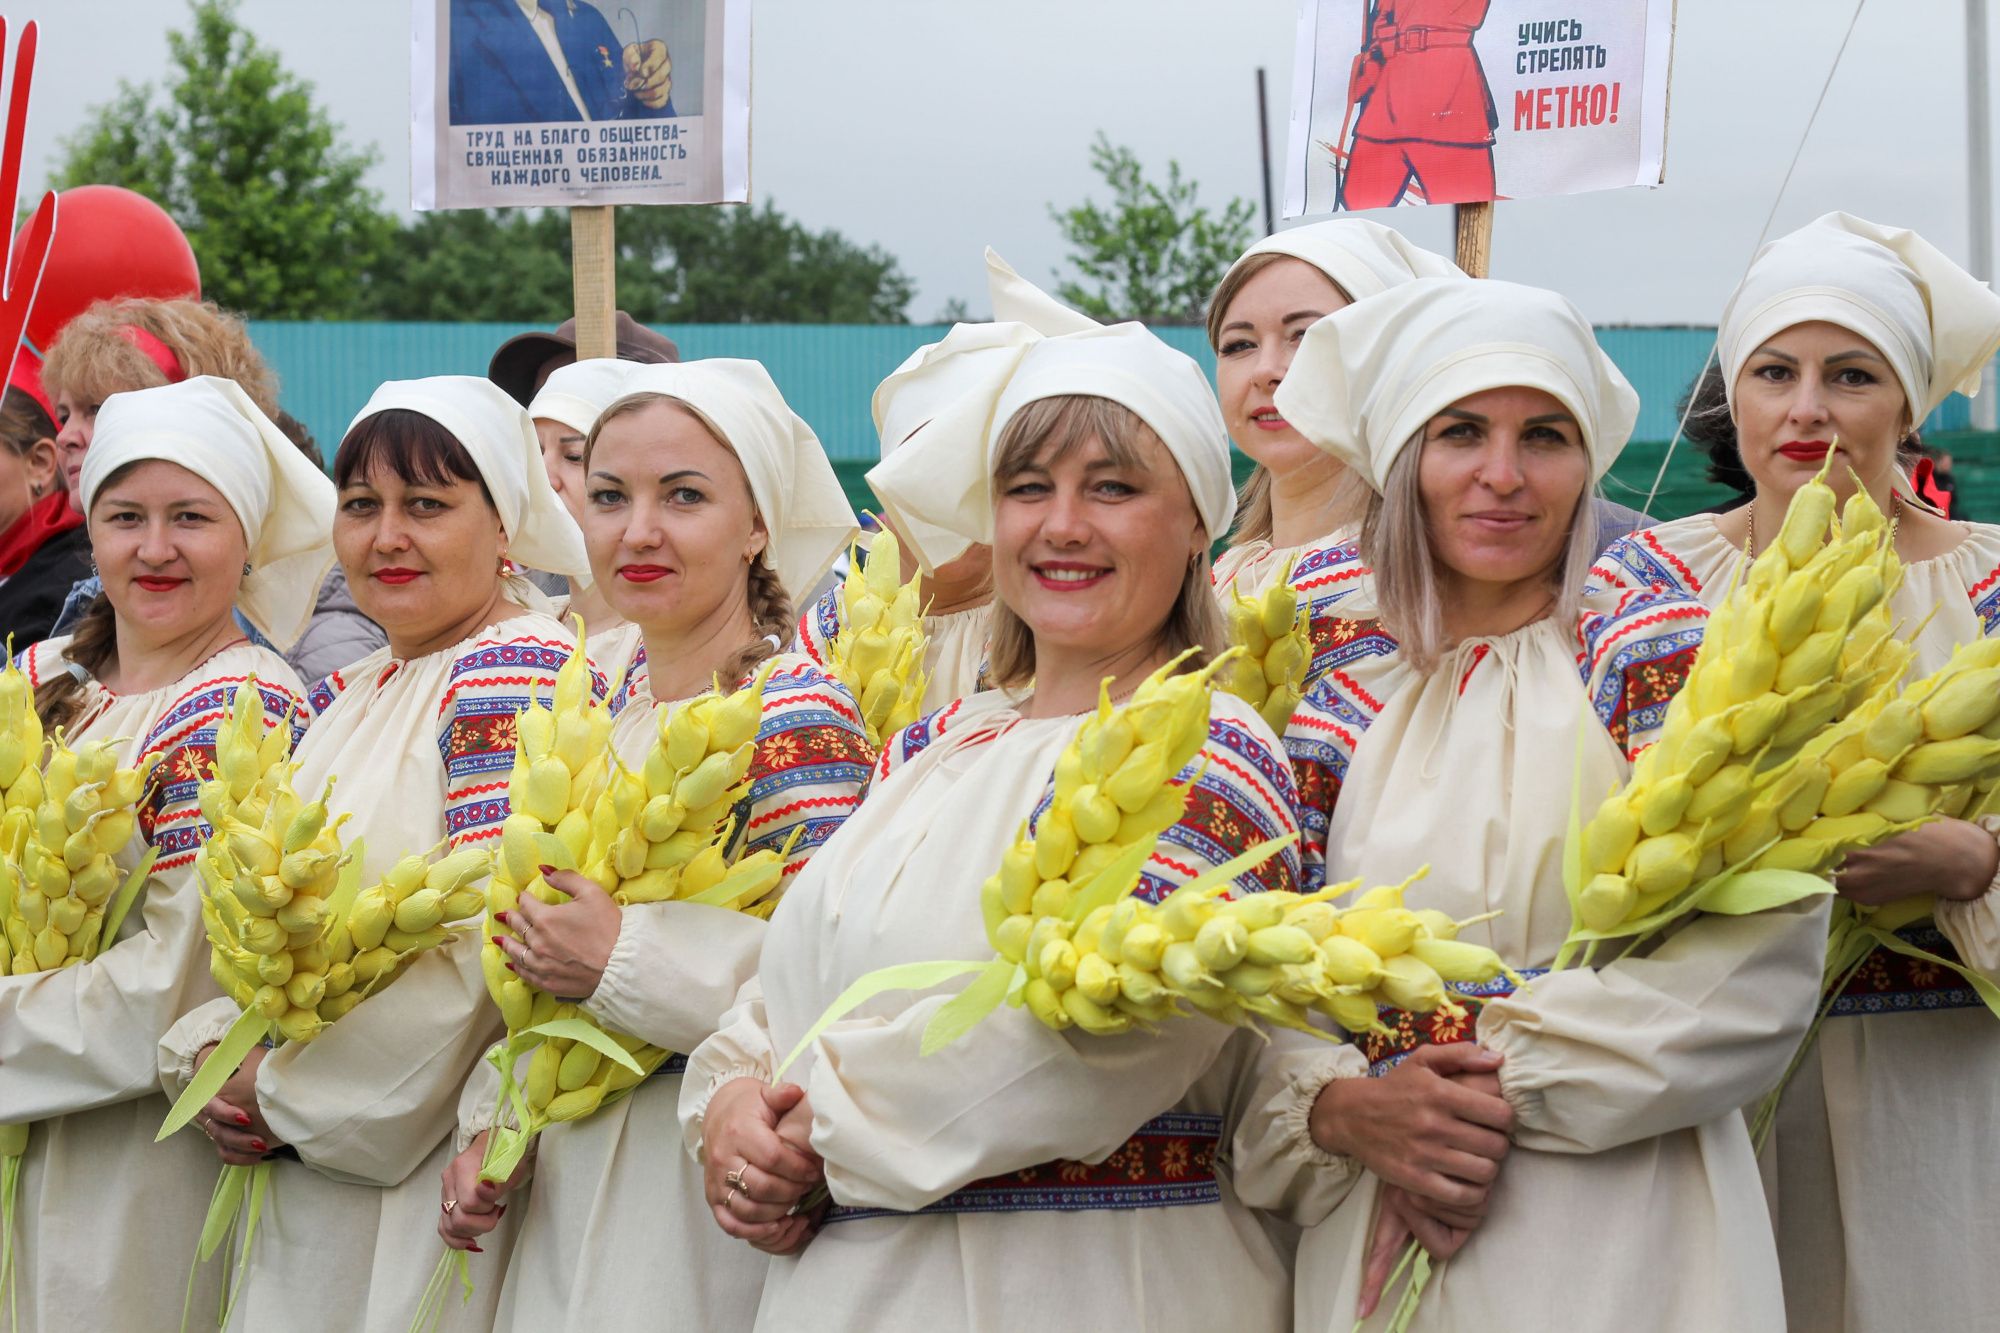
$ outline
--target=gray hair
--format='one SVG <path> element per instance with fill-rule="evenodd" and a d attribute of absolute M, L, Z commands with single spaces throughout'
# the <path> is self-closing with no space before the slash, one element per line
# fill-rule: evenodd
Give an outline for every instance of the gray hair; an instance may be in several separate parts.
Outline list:
<path fill-rule="evenodd" d="M 1407 661 L 1421 673 L 1433 670 L 1453 646 L 1446 634 L 1438 570 L 1421 494 L 1418 462 L 1424 445 L 1421 430 L 1392 463 L 1382 493 L 1370 497 L 1360 535 L 1360 553 L 1372 574 L 1379 618 L 1398 641 Z M 1555 599 L 1550 614 L 1568 623 L 1580 612 L 1583 589 L 1598 551 L 1598 521 L 1594 506 L 1595 486 L 1586 486 L 1578 500 L 1560 558 L 1550 567 L 1548 582 Z"/>

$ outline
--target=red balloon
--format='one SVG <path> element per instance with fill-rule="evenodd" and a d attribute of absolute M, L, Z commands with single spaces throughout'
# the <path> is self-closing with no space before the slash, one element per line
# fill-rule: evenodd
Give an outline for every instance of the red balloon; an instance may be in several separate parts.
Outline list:
<path fill-rule="evenodd" d="M 65 325 L 96 302 L 121 297 L 171 298 L 200 296 L 200 279 L 195 256 L 182 230 L 157 203 L 131 190 L 111 185 L 87 185 L 59 192 L 54 237 L 38 293 L 26 327 L 27 338 L 39 349 L 49 349 Z"/>

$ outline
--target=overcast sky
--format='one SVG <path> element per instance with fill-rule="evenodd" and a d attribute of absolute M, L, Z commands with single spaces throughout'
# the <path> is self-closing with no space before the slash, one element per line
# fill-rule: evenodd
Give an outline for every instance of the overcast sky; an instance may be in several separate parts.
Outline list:
<path fill-rule="evenodd" d="M 757 0 L 754 11 L 753 191 L 804 222 L 885 247 L 918 282 L 911 317 L 927 321 L 954 295 L 984 315 L 982 247 L 991 243 L 1027 276 L 1049 282 L 1065 256 L 1047 209 L 1093 192 L 1087 145 L 1100 128 L 1158 170 L 1175 157 L 1211 199 L 1260 194 L 1254 70 L 1268 68 L 1274 153 L 1283 153 L 1295 16 L 1294 0 Z M 1711 323 L 1748 257 L 1846 25 L 1855 0 L 1680 0 L 1665 187 L 1502 204 L 1498 214 L 1493 275 L 1562 289 L 1597 322 Z M 1875 0 L 1867 4 L 1776 221 L 1779 232 L 1834 207 L 1920 230 L 1955 257 L 1967 259 L 1964 0 Z M 408 210 L 408 0 L 243 0 L 239 17 L 315 89 L 348 141 L 379 153 L 371 180 L 392 207 Z M 28 187 L 39 189 L 56 145 L 123 81 L 158 81 L 166 68 L 166 32 L 188 20 L 181 0 L 4 0 L 7 17 L 40 19 L 43 37 L 28 138 Z M 1421 244 L 1449 247 L 1448 208 L 1386 215 Z"/>

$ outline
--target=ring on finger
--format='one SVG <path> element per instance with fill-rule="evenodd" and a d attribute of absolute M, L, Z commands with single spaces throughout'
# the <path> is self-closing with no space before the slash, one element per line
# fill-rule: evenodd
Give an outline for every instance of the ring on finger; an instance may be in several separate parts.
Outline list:
<path fill-rule="evenodd" d="M 747 1162 L 732 1169 L 725 1174 L 725 1183 L 729 1188 L 741 1190 L 746 1188 L 745 1171 Z"/>
<path fill-rule="evenodd" d="M 454 1213 L 458 1205 L 458 1200 L 454 1199 L 444 1201 L 443 1210 L 446 1215 L 450 1215 Z"/>

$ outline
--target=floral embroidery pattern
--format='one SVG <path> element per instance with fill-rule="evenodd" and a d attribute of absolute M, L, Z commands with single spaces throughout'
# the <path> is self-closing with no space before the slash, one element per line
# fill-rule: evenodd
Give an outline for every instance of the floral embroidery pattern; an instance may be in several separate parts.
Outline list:
<path fill-rule="evenodd" d="M 1911 957 L 1885 948 L 1877 948 L 1858 968 L 1831 1007 L 1830 1016 L 1841 1017 L 1941 1010 L 1979 1006 L 1983 1003 L 1957 973 L 1926 960 Z M 1898 937 L 1940 958 L 1956 962 L 1960 956 L 1951 941 L 1931 922 L 1920 922 L 1896 931 Z"/>
<path fill-rule="evenodd" d="M 1458 1013 L 1444 1007 L 1427 1014 L 1417 1014 L 1385 1006 L 1379 1009 L 1380 1020 L 1386 1031 L 1363 1033 L 1356 1043 L 1369 1062 L 1369 1076 L 1380 1077 L 1421 1046 L 1454 1044 L 1476 1039 L 1476 1005 L 1462 1001 L 1489 1001 L 1513 994 L 1513 984 L 1504 977 L 1489 983 L 1475 984 L 1448 983 L 1446 989 L 1461 1000 Z M 1521 974 L 1530 979 L 1545 974 L 1547 969 L 1526 969 Z"/>
<path fill-rule="evenodd" d="M 1060 1212 L 1180 1206 L 1220 1202 L 1220 1192 L 1213 1164 L 1223 1128 L 1221 1116 L 1170 1112 L 1148 1122 L 1101 1163 L 1090 1164 L 1064 1159 L 974 1182 L 919 1211 L 923 1214 L 1042 1211 Z M 827 1215 L 827 1224 L 861 1218 L 911 1215 L 891 1210 L 835 1206 Z"/>

